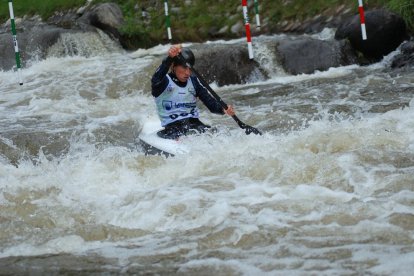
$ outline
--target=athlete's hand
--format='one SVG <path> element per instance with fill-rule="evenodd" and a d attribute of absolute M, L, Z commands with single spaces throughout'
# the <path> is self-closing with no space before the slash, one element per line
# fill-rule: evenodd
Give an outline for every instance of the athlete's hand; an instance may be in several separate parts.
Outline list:
<path fill-rule="evenodd" d="M 225 114 L 229 115 L 230 116 L 234 116 L 235 114 L 235 113 L 234 109 L 232 105 L 228 105 L 228 107 L 225 111 L 224 109 Z"/>
<path fill-rule="evenodd" d="M 173 58 L 174 57 L 178 55 L 181 51 L 182 45 L 180 44 L 175 44 L 177 45 L 172 45 L 169 50 L 168 53 L 169 57 Z"/>

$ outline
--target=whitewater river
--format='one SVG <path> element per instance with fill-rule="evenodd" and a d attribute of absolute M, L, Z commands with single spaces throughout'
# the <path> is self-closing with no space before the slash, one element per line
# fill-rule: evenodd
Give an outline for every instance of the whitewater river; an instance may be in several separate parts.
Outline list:
<path fill-rule="evenodd" d="M 214 115 L 203 108 L 201 114 L 204 121 L 218 127 L 218 134 L 194 138 L 191 154 L 172 157 L 146 156 L 136 139 L 144 121 L 156 118 L 154 103 L 150 93 L 149 78 L 169 47 L 165 45 L 132 53 L 115 51 L 88 56 L 54 57 L 32 62 L 23 70 L 24 85 L 19 87 L 17 73 L 0 71 L 0 274 L 33 273 L 40 275 L 81 272 L 89 274 L 232 275 L 412 275 L 414 261 L 414 70 L 390 70 L 388 56 L 381 62 L 367 67 L 347 66 L 309 75 L 291 76 L 284 73 L 256 42 L 255 51 L 269 74 L 269 79 L 253 79 L 245 85 L 212 86 L 227 103 L 234 105 L 239 118 L 264 132 L 264 136 L 246 135 L 230 117 Z M 214 47 L 214 42 L 200 47 Z M 236 40 L 226 44 L 245 42 Z"/>

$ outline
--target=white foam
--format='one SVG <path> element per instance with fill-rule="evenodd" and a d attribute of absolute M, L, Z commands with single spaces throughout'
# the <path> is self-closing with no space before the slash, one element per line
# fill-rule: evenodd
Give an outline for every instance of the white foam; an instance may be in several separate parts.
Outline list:
<path fill-rule="evenodd" d="M 43 244 L 39 245 L 25 244 L 21 244 L 7 249 L 1 253 L 0 252 L 0 257 L 19 256 L 23 256 L 44 255 L 48 254 L 71 253 L 78 253 L 84 250 L 85 245 L 85 241 L 80 237 L 75 235 L 60 237 L 49 241 Z"/>

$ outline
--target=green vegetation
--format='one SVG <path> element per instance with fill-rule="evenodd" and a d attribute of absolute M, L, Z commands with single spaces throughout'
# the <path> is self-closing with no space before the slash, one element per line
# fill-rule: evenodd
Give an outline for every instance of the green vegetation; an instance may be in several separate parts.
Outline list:
<path fill-rule="evenodd" d="M 390 0 L 392 1 L 387 1 L 387 7 L 392 10 L 401 15 L 405 20 L 408 26 L 411 30 L 414 30 L 414 0 Z"/>
<path fill-rule="evenodd" d="M 63 11 L 67 10 L 71 8 L 79 7 L 85 4 L 85 0 L 23 0 L 14 0 L 13 3 L 14 12 L 16 17 L 18 16 L 23 17 L 20 15 L 40 15 L 44 19 L 46 19 L 52 15 L 56 11 Z M 0 16 L 1 22 L 6 21 L 9 17 L 8 0 L 0 0 Z"/>
<path fill-rule="evenodd" d="M 229 38 L 234 37 L 229 28 L 242 19 L 240 8 L 241 0 L 218 0 L 214 1 L 196 0 L 169 0 L 170 14 L 174 41 L 200 41 L 211 39 L 211 33 L 216 32 L 223 27 L 228 26 L 223 36 Z M 130 47 L 146 47 L 166 41 L 166 34 L 164 10 L 164 0 L 93 0 L 93 4 L 104 2 L 114 2 L 121 6 L 125 19 L 125 24 L 121 31 Z M 329 16 L 335 15 L 338 9 L 344 10 L 349 9 L 354 13 L 358 14 L 358 1 L 338 0 L 258 0 L 260 5 L 260 11 L 262 22 L 266 17 L 269 25 L 273 25 L 285 21 L 300 21 L 312 18 L 321 14 Z M 64 11 L 82 6 L 86 3 L 86 0 L 13 0 L 16 16 L 39 14 L 45 20 L 56 11 Z M 401 15 L 406 21 L 410 29 L 414 31 L 414 0 L 364 0 L 365 9 L 369 10 L 378 7 L 385 7 Z M 1 0 L 0 20 L 5 21 L 9 18 L 7 0 Z M 254 20 L 254 10 L 252 6 L 249 10 L 251 19 Z M 142 8 L 150 15 L 145 19 L 142 15 Z"/>

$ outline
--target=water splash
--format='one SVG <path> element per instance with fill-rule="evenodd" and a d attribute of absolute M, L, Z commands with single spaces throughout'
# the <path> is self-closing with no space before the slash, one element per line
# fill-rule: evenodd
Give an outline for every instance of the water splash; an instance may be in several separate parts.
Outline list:
<path fill-rule="evenodd" d="M 54 57 L 77 56 L 89 57 L 93 56 L 104 55 L 110 53 L 116 52 L 120 52 L 122 49 L 119 44 L 111 39 L 101 30 L 97 29 L 96 32 L 90 32 L 62 33 L 59 38 L 57 42 L 48 49 L 47 53 L 47 57 Z"/>

